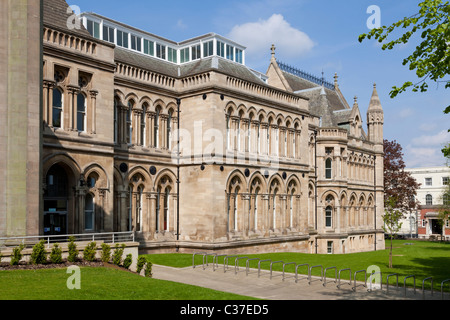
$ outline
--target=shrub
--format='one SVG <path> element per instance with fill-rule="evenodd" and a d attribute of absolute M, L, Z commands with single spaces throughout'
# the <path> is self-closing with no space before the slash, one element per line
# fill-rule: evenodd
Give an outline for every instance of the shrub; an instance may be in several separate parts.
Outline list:
<path fill-rule="evenodd" d="M 50 261 L 54 264 L 58 264 L 62 263 L 62 250 L 60 246 L 56 243 L 55 243 L 50 254 Z"/>
<path fill-rule="evenodd" d="M 125 248 L 125 244 L 122 244 L 120 247 L 119 244 L 116 244 L 114 253 L 113 254 L 113 263 L 116 265 L 120 265 L 122 262 L 122 256 Z"/>
<path fill-rule="evenodd" d="M 111 258 L 111 246 L 105 243 L 102 243 L 101 247 L 102 249 L 101 258 L 102 262 L 109 262 Z"/>
<path fill-rule="evenodd" d="M 77 246 L 74 241 L 75 241 L 75 238 L 72 236 L 69 237 L 68 252 L 68 259 L 66 259 L 70 262 L 76 262 L 77 260 L 79 251 L 77 250 Z"/>
<path fill-rule="evenodd" d="M 149 261 L 147 261 L 145 269 L 145 276 L 148 277 L 152 277 L 152 263 Z"/>
<path fill-rule="evenodd" d="M 19 246 L 13 249 L 13 253 L 11 257 L 10 265 L 18 265 L 20 261 L 21 260 L 23 255 L 22 256 L 22 251 L 24 248 L 25 247 L 24 244 L 20 244 Z"/>
<path fill-rule="evenodd" d="M 137 270 L 136 270 L 139 275 L 144 266 L 147 261 L 145 257 L 143 256 L 139 256 L 139 257 L 137 261 Z"/>
<path fill-rule="evenodd" d="M 96 242 L 90 242 L 85 248 L 83 252 L 83 256 L 84 260 L 91 262 L 95 260 L 96 254 L 97 249 Z"/>
<path fill-rule="evenodd" d="M 130 265 L 131 267 L 132 261 L 132 254 L 128 254 L 124 260 L 123 262 L 123 266 L 127 269 L 129 269 Z"/>
<path fill-rule="evenodd" d="M 47 261 L 47 253 L 45 247 L 45 240 L 41 240 L 41 241 L 34 245 L 33 248 L 31 256 L 31 263 L 35 265 L 38 264 L 45 264 Z"/>

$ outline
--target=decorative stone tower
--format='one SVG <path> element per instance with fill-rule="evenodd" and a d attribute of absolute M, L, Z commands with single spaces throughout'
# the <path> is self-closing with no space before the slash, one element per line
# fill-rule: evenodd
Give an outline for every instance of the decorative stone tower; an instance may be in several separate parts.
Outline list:
<path fill-rule="evenodd" d="M 376 87 L 375 83 L 367 114 L 368 132 L 369 141 L 370 141 L 376 144 L 383 144 L 383 134 L 384 114 L 378 94 Z"/>
<path fill-rule="evenodd" d="M 384 166 L 383 157 L 384 155 L 383 138 L 384 112 L 376 89 L 376 84 L 374 84 L 373 94 L 372 95 L 367 113 L 368 137 L 370 142 L 374 143 L 374 150 L 376 158 L 375 161 L 375 184 L 374 186 L 376 198 L 376 222 L 375 229 L 380 229 L 383 223 L 382 216 L 384 213 Z M 382 246 L 382 242 L 384 240 L 379 232 L 376 240 L 380 247 Z"/>

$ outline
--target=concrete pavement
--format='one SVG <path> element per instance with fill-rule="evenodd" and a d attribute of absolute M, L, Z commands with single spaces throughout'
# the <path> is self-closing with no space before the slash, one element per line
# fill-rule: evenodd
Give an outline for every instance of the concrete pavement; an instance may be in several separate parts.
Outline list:
<path fill-rule="evenodd" d="M 204 269 L 200 266 L 181 268 L 175 268 L 157 265 L 153 265 L 153 278 L 188 284 L 236 294 L 269 300 L 441 300 L 441 292 L 434 292 L 433 296 L 426 290 L 424 299 L 420 283 L 414 294 L 414 289 L 407 289 L 406 295 L 403 287 L 403 283 L 399 283 L 399 288 L 390 285 L 388 293 L 384 283 L 381 290 L 374 290 L 369 292 L 363 283 L 357 282 L 356 290 L 352 289 L 354 282 L 341 280 L 341 287 L 337 288 L 334 277 L 326 279 L 325 287 L 320 277 L 312 277 L 310 285 L 305 275 L 299 275 L 299 280 L 297 284 L 292 274 L 286 274 L 286 280 L 282 280 L 282 272 L 274 272 L 270 280 L 270 272 L 266 270 L 261 270 L 261 274 L 258 278 L 258 270 L 252 268 L 247 276 L 245 268 L 241 267 L 236 274 L 234 266 L 225 272 L 222 265 L 213 270 L 212 263 Z M 447 294 L 444 299 L 449 299 Z"/>

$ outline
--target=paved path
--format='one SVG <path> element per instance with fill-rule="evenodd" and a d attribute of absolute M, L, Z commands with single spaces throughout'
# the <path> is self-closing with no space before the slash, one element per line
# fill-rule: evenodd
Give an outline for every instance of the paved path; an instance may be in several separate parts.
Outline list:
<path fill-rule="evenodd" d="M 417 287 L 415 295 L 413 289 L 408 289 L 405 297 L 403 283 L 399 283 L 399 289 L 392 285 L 387 293 L 385 284 L 382 289 L 369 292 L 362 284 L 357 282 L 356 291 L 352 290 L 354 282 L 350 285 L 348 280 L 340 282 L 342 288 L 338 289 L 333 279 L 328 279 L 325 287 L 320 278 L 313 277 L 310 285 L 304 276 L 300 276 L 297 284 L 291 275 L 283 281 L 281 272 L 274 272 L 271 280 L 269 271 L 260 271 L 262 276 L 258 277 L 257 270 L 253 269 L 247 276 L 244 268 L 240 268 L 239 272 L 235 274 L 234 266 L 225 272 L 222 265 L 214 271 L 211 264 L 204 271 L 202 266 L 182 268 L 175 268 L 157 265 L 153 265 L 153 278 L 183 283 L 241 295 L 254 297 L 267 300 L 423 300 L 421 284 Z M 441 293 L 436 291 L 432 297 L 430 292 L 425 292 L 425 300 L 441 300 Z"/>

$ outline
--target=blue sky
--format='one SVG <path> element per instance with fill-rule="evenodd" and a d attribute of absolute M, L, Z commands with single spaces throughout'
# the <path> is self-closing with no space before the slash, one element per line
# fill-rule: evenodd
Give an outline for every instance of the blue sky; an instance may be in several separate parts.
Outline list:
<path fill-rule="evenodd" d="M 325 0 L 321 1 L 307 0 L 221 1 L 160 1 L 130 0 L 126 2 L 117 0 L 68 0 L 68 5 L 76 5 L 84 12 L 94 12 L 174 41 L 181 41 L 212 32 L 228 37 L 247 47 L 247 66 L 266 73 L 270 58 L 270 46 L 273 42 L 277 46 L 276 56 L 278 60 L 313 74 L 320 76 L 323 70 L 326 79 L 332 82 L 334 74 L 338 72 L 340 88 L 349 103 L 353 105 L 353 97 L 357 95 L 360 110 L 364 119 L 375 82 L 385 114 L 385 139 L 398 141 L 403 147 L 405 164 L 410 168 L 445 165 L 445 160 L 440 151 L 444 143 L 450 141 L 450 117 L 442 112 L 450 103 L 450 90 L 444 90 L 444 84 L 431 84 L 427 93 L 403 93 L 394 99 L 389 98 L 389 93 L 394 85 L 400 86 L 406 81 L 418 82 L 417 76 L 401 63 L 414 49 L 419 42 L 416 40 L 391 51 L 385 51 L 373 40 L 358 43 L 358 36 L 369 31 L 367 21 L 372 15 L 366 11 L 370 5 L 377 5 L 380 9 L 381 25 L 388 25 L 402 18 L 417 13 L 419 0 L 349 0 L 341 1 Z"/>

